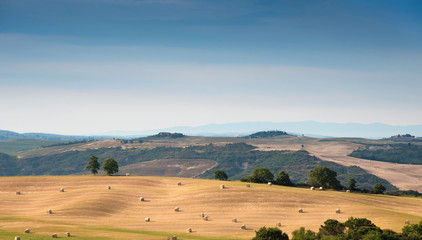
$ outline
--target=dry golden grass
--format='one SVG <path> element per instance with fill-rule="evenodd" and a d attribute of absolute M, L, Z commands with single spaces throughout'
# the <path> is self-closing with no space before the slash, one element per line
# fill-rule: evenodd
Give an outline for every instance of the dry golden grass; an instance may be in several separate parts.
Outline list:
<path fill-rule="evenodd" d="M 68 231 L 78 239 L 165 239 L 175 234 L 181 239 L 250 239 L 259 228 L 265 225 L 275 227 L 277 222 L 281 222 L 281 229 L 289 234 L 294 230 L 302 226 L 317 231 L 320 225 L 327 219 L 332 218 L 344 221 L 351 216 L 368 218 L 381 227 L 400 231 L 407 219 L 414 223 L 422 218 L 422 198 L 369 195 L 329 191 L 314 191 L 304 189 L 253 184 L 248 189 L 242 182 L 224 182 L 226 189 L 220 189 L 221 181 L 194 179 L 159 177 L 140 177 L 72 176 L 48 177 L 0 177 L 0 239 L 9 239 L 14 233 L 20 233 L 21 237 L 29 236 L 33 239 L 50 239 L 41 237 L 57 233 L 62 236 Z M 209 221 L 205 221 L 199 216 L 202 212 L 209 216 Z M 33 233 L 28 235 L 22 232 L 29 227 Z M 246 224 L 247 230 L 240 229 L 241 224 Z M 152 222 L 145 222 L 144 217 L 150 217 Z M 192 233 L 185 233 L 188 227 L 193 229 Z M 342 210 L 341 214 L 334 213 L 337 208 Z M 238 218 L 238 223 L 231 222 L 232 218 Z M 303 208 L 304 213 L 298 213 L 298 208 Z M 180 208 L 180 212 L 173 211 L 176 206 Z M 144 203 L 139 200 L 140 196 L 145 198 Z M 53 214 L 47 214 L 48 209 L 52 210 Z M 23 195 L 15 194 L 19 189 Z M 110 190 L 106 190 L 108 185 L 112 186 Z M 182 186 L 176 185 L 181 180 Z M 65 192 L 58 191 L 63 187 Z"/>

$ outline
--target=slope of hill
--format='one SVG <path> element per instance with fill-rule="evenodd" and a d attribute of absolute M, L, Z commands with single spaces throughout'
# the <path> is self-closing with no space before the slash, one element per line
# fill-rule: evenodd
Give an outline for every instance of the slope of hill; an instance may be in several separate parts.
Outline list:
<path fill-rule="evenodd" d="M 263 167 L 269 168 L 276 176 L 279 170 L 284 170 L 290 175 L 293 182 L 305 182 L 308 178 L 309 170 L 319 166 L 326 166 L 339 173 L 338 178 L 345 187 L 349 178 L 355 178 L 358 182 L 358 187 L 369 189 L 376 183 L 382 183 L 389 191 L 398 189 L 383 179 L 368 173 L 358 167 L 347 167 L 334 163 L 325 161 L 309 155 L 307 151 L 257 151 L 254 146 L 241 142 L 218 146 L 213 144 L 185 147 L 157 147 L 152 149 L 112 148 L 87 149 L 83 151 L 68 151 L 56 154 L 15 160 L 17 172 L 9 175 L 56 175 L 77 174 L 83 171 L 91 155 L 95 155 L 101 159 L 112 158 L 116 159 L 121 167 L 128 166 L 122 170 L 135 174 L 141 174 L 147 171 L 156 173 L 160 176 L 177 176 L 213 178 L 213 172 L 218 169 L 223 169 L 233 180 L 237 180 L 250 174 L 254 168 Z M 163 165 L 159 166 L 167 171 L 157 171 L 157 159 Z M 133 164 L 138 164 L 139 173 L 132 169 L 128 171 Z M 198 169 L 197 171 L 186 171 L 189 167 Z M 171 175 L 176 172 L 184 172 L 184 175 Z M 213 163 L 203 164 L 203 160 L 209 160 Z M 173 161 L 162 161 L 165 159 L 173 159 Z M 155 160 L 154 164 L 148 162 Z M 189 172 L 193 175 L 185 175 Z M 139 166 L 143 166 L 142 170 Z"/>
<path fill-rule="evenodd" d="M 24 150 L 28 150 L 37 148 L 51 146 L 51 145 L 61 143 L 57 141 L 38 140 L 26 139 L 13 139 L 15 140 L 0 141 L 0 152 L 6 153 L 10 155 L 16 155 L 18 151 L 19 152 Z"/>
<path fill-rule="evenodd" d="M 105 137 L 85 136 L 71 136 L 54 134 L 40 133 L 24 133 L 22 134 L 10 131 L 2 130 L 0 130 L 0 141 L 4 141 L 18 139 L 29 139 L 36 140 L 57 141 L 72 141 L 88 139 L 102 139 Z"/>
<path fill-rule="evenodd" d="M 406 219 L 415 224 L 422 219 L 422 198 L 385 196 L 328 191 L 312 191 L 308 189 L 252 184 L 248 189 L 244 183 L 211 180 L 152 177 L 142 177 L 70 176 L 52 177 L 1 177 L 0 182 L 0 239 L 12 239 L 15 235 L 34 240 L 49 239 L 52 233 L 57 233 L 59 237 L 64 237 L 65 232 L 70 232 L 73 239 L 164 239 L 176 235 L 180 239 L 214 240 L 219 239 L 250 239 L 261 226 L 273 227 L 281 221 L 281 229 L 289 234 L 302 226 L 316 231 L 327 218 L 336 219 L 343 222 L 351 216 L 367 218 L 373 221 L 378 226 L 400 232 Z M 209 221 L 204 221 L 199 214 L 204 213 L 209 217 Z M 336 208 L 341 208 L 342 214 L 335 213 Z M 239 227 L 243 224 L 247 225 L 245 231 Z M 30 234 L 23 233 L 26 228 L 31 230 Z M 231 222 L 232 218 L 238 218 L 238 223 Z M 174 211 L 174 207 L 180 207 L 179 213 Z M 224 184 L 227 189 L 220 189 L 220 184 Z M 150 218 L 151 222 L 145 222 L 143 218 Z M 187 233 L 186 228 L 191 228 L 193 232 Z M 47 214 L 47 209 L 51 209 L 53 214 Z M 142 196 L 146 200 L 142 202 L 138 198 Z M 299 208 L 303 209 L 304 213 L 298 213 Z M 64 188 L 64 192 L 60 192 L 59 188 Z M 182 186 L 176 185 L 181 180 Z M 110 191 L 105 187 L 111 185 Z M 14 194 L 19 190 L 21 195 Z"/>
<path fill-rule="evenodd" d="M 408 143 L 410 144 L 401 144 L 389 145 L 385 146 L 375 145 L 370 145 L 363 149 L 361 148 L 353 151 L 349 156 L 366 159 L 387 162 L 407 164 L 415 164 L 422 165 L 422 145 L 417 145 Z"/>

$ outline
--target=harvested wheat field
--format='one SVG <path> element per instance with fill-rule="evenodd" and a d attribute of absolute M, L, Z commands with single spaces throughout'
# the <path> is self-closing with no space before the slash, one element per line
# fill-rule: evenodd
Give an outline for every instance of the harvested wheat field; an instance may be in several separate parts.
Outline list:
<path fill-rule="evenodd" d="M 280 222 L 280 228 L 288 234 L 302 226 L 316 231 L 325 220 L 331 218 L 344 222 L 349 216 L 369 218 L 378 226 L 400 232 L 406 220 L 415 223 L 422 219 L 422 198 L 371 195 L 275 186 L 264 184 L 250 184 L 250 188 L 241 182 L 225 182 L 210 180 L 163 177 L 109 176 L 43 176 L 39 177 L 0 177 L 0 239 L 13 239 L 15 235 L 25 239 L 51 239 L 52 234 L 56 233 L 60 239 L 66 237 L 66 232 L 70 233 L 73 239 L 168 239 L 175 235 L 180 239 L 251 239 L 261 226 L 274 227 Z M 202 212 L 209 218 L 206 222 L 201 216 Z M 223 190 L 219 188 L 222 183 L 226 186 Z M 24 233 L 25 229 L 30 229 L 30 233 Z M 298 212 L 299 207 L 303 209 L 303 213 Z M 336 209 L 341 209 L 341 213 L 336 213 Z M 246 225 L 246 229 L 241 229 L 241 225 Z M 48 214 L 47 210 L 52 210 L 52 214 Z M 142 196 L 145 201 L 139 201 Z M 180 211 L 174 211 L 177 206 Z M 64 192 L 59 191 L 64 187 Z M 189 227 L 193 232 L 188 232 Z"/>

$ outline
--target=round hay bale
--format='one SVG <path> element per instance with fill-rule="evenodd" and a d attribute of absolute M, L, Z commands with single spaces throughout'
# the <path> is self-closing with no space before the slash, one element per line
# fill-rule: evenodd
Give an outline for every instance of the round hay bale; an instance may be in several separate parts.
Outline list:
<path fill-rule="evenodd" d="M 20 240 L 20 237 L 19 236 L 15 236 L 15 240 Z"/>
<path fill-rule="evenodd" d="M 187 231 L 189 233 L 193 232 L 192 231 L 192 229 L 191 228 L 187 228 L 186 232 Z"/>
<path fill-rule="evenodd" d="M 171 240 L 172 239 L 173 240 L 177 240 L 177 236 L 172 236 Z"/>
<path fill-rule="evenodd" d="M 179 207 L 175 207 L 174 210 L 175 212 L 179 212 L 179 210 L 180 212 Z"/>
<path fill-rule="evenodd" d="M 127 173 L 124 175 L 129 176 L 130 176 L 130 173 Z"/>
<path fill-rule="evenodd" d="M 65 234 L 68 238 L 69 237 L 71 236 L 70 233 L 70 232 L 66 232 Z"/>
<path fill-rule="evenodd" d="M 111 186 L 107 186 L 107 189 L 110 190 L 111 188 Z"/>
<path fill-rule="evenodd" d="M 64 192 L 64 188 L 60 188 L 60 192 Z"/>
<path fill-rule="evenodd" d="M 202 213 L 200 214 L 203 219 L 205 216 L 205 215 L 206 214 Z"/>
<path fill-rule="evenodd" d="M 55 234 L 52 234 L 52 238 L 57 238 L 57 233 L 53 233 Z"/>
<path fill-rule="evenodd" d="M 52 214 L 52 210 L 50 208 L 47 212 L 48 214 Z"/>
<path fill-rule="evenodd" d="M 150 222 L 150 218 L 145 218 L 145 222 Z"/>
<path fill-rule="evenodd" d="M 235 223 L 238 221 L 236 220 L 238 219 L 234 218 L 233 217 L 232 222 L 236 222 Z"/>
<path fill-rule="evenodd" d="M 208 221 L 208 216 L 204 216 L 203 220 L 204 219 L 206 221 Z"/>
<path fill-rule="evenodd" d="M 281 222 L 279 222 L 275 225 L 278 227 L 281 227 Z"/>
<path fill-rule="evenodd" d="M 30 233 L 30 229 L 25 229 L 25 232 L 23 233 Z"/>
<path fill-rule="evenodd" d="M 225 189 L 225 187 L 222 183 L 222 185 L 220 185 L 220 189 Z"/>
<path fill-rule="evenodd" d="M 313 186 L 309 189 L 314 190 L 315 190 L 315 188 Z"/>
<path fill-rule="evenodd" d="M 177 185 L 180 186 L 182 185 L 182 182 L 178 182 Z"/>
<path fill-rule="evenodd" d="M 241 229 L 246 229 L 246 225 L 243 224 L 241 227 Z"/>
<path fill-rule="evenodd" d="M 405 220 L 405 224 L 408 225 L 410 225 L 410 221 L 409 220 Z"/>
<path fill-rule="evenodd" d="M 145 201 L 143 197 L 140 197 L 139 200 L 141 201 Z"/>
<path fill-rule="evenodd" d="M 269 184 L 267 185 L 272 186 L 272 183 L 270 182 L 267 183 Z"/>
<path fill-rule="evenodd" d="M 340 209 L 336 209 L 336 213 L 341 213 L 341 210 Z"/>
<path fill-rule="evenodd" d="M 322 187 L 318 188 L 321 190 L 324 190 L 324 188 Z"/>
<path fill-rule="evenodd" d="M 348 193 L 352 192 L 350 190 L 346 190 L 347 194 Z"/>
<path fill-rule="evenodd" d="M 17 190 L 16 195 L 21 195 L 21 193 L 22 192 L 18 191 Z"/>
<path fill-rule="evenodd" d="M 301 207 L 298 211 L 299 213 L 303 213 L 303 209 Z"/>
<path fill-rule="evenodd" d="M 250 188 L 250 184 L 246 184 L 246 187 Z"/>

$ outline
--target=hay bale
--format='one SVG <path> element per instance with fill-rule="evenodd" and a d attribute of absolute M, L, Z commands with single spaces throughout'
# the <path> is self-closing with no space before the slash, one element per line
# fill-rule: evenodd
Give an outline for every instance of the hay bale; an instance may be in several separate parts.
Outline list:
<path fill-rule="evenodd" d="M 52 234 L 52 238 L 57 238 L 57 233 L 53 233 L 55 234 Z"/>
<path fill-rule="evenodd" d="M 107 189 L 110 190 L 111 188 L 111 186 L 107 186 Z"/>
<path fill-rule="evenodd" d="M 145 201 L 143 197 L 140 197 L 139 200 L 141 201 Z"/>
<path fill-rule="evenodd" d="M 21 195 L 21 193 L 22 192 L 18 191 L 17 190 L 16 195 Z"/>
<path fill-rule="evenodd" d="M 298 211 L 299 213 L 303 213 L 303 209 L 301 207 Z"/>
<path fill-rule="evenodd" d="M 70 233 L 70 232 L 66 232 L 65 234 L 68 238 L 69 237 L 71 236 Z"/>
<path fill-rule="evenodd" d="M 52 214 L 52 210 L 50 208 L 47 212 L 48 214 Z"/>
<path fill-rule="evenodd" d="M 64 188 L 60 188 L 60 192 L 64 192 Z"/>
<path fill-rule="evenodd" d="M 177 185 L 180 186 L 182 185 L 182 182 L 178 182 Z"/>
<path fill-rule="evenodd" d="M 177 236 L 172 236 L 171 240 L 172 239 L 173 240 L 177 240 Z"/>
<path fill-rule="evenodd" d="M 208 216 L 204 216 L 203 220 L 204 219 L 206 221 L 208 221 Z"/>
<path fill-rule="evenodd" d="M 179 207 L 175 207 L 174 210 L 175 212 L 179 212 L 180 211 Z"/>
<path fill-rule="evenodd" d="M 409 220 L 405 220 L 405 224 L 408 225 L 410 225 L 410 221 Z"/>
<path fill-rule="evenodd" d="M 309 189 L 314 190 L 315 190 L 315 188 L 313 186 Z"/>
<path fill-rule="evenodd" d="M 25 229 L 25 232 L 23 233 L 30 233 L 30 229 Z"/>
<path fill-rule="evenodd" d="M 130 173 L 127 173 L 124 175 L 129 176 L 130 176 Z"/>
<path fill-rule="evenodd" d="M 340 209 L 336 209 L 336 213 L 341 213 L 341 210 Z"/>
<path fill-rule="evenodd" d="M 270 182 L 267 183 L 269 184 L 267 185 L 272 186 L 272 183 Z"/>
<path fill-rule="evenodd" d="M 202 213 L 200 214 L 203 219 L 205 216 L 205 215 L 206 214 Z"/>
<path fill-rule="evenodd" d="M 193 232 L 192 231 L 192 229 L 191 228 L 187 228 L 186 232 L 187 231 L 189 233 Z"/>
<path fill-rule="evenodd" d="M 233 217 L 232 222 L 236 222 L 235 223 L 238 221 L 236 220 L 238 219 L 234 218 Z"/>
<path fill-rule="evenodd" d="M 241 227 L 241 229 L 246 229 L 246 225 L 243 224 Z"/>
<path fill-rule="evenodd" d="M 145 222 L 150 222 L 150 218 L 145 218 Z"/>
<path fill-rule="evenodd" d="M 250 188 L 250 184 L 246 184 L 246 187 Z"/>
<path fill-rule="evenodd" d="M 346 190 L 347 194 L 348 193 L 352 192 L 350 190 Z"/>
<path fill-rule="evenodd" d="M 276 226 L 279 227 L 281 227 L 281 222 L 277 222 Z"/>
<path fill-rule="evenodd" d="M 220 185 L 220 189 L 225 189 L 225 187 L 222 183 L 222 185 Z"/>
<path fill-rule="evenodd" d="M 321 190 L 324 190 L 324 188 L 322 187 L 318 188 Z"/>
<path fill-rule="evenodd" d="M 15 240 L 20 240 L 20 237 L 19 236 L 15 236 Z"/>

